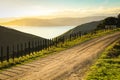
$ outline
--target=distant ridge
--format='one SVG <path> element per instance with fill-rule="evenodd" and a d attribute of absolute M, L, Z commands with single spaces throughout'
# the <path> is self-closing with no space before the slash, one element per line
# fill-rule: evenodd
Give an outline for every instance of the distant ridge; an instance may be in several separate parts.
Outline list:
<path fill-rule="evenodd" d="M 72 26 L 79 25 L 85 23 L 87 23 L 93 21 L 103 20 L 103 19 L 107 17 L 105 16 L 93 16 L 91 17 L 77 18 L 69 18 L 71 17 L 61 18 L 47 19 L 32 18 L 28 18 L 16 19 L 8 22 L 0 23 L 2 25 L 8 25 L 23 26 Z"/>

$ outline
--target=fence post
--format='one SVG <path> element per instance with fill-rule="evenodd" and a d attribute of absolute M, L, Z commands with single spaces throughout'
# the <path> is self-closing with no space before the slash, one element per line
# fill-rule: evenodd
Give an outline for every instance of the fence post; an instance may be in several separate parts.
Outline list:
<path fill-rule="evenodd" d="M 22 57 L 23 55 L 23 45 L 22 42 L 20 46 L 21 46 L 20 56 Z"/>
<path fill-rule="evenodd" d="M 40 42 L 41 41 L 37 40 L 37 45 L 38 43 L 37 48 L 37 52 L 39 52 L 40 48 Z"/>
<path fill-rule="evenodd" d="M 36 47 L 37 53 L 39 50 L 39 42 L 40 41 L 36 40 L 37 45 Z"/>
<path fill-rule="evenodd" d="M 52 45 L 52 39 L 50 39 L 50 49 Z"/>
<path fill-rule="evenodd" d="M 39 51 L 42 50 L 42 40 L 39 40 Z"/>
<path fill-rule="evenodd" d="M 31 52 L 30 47 L 30 40 L 28 43 L 28 48 L 29 56 Z"/>
<path fill-rule="evenodd" d="M 43 48 L 43 40 L 40 41 L 41 45 L 40 44 L 41 51 Z"/>
<path fill-rule="evenodd" d="M 54 46 L 55 45 L 54 38 L 52 38 L 52 46 Z"/>
<path fill-rule="evenodd" d="M 18 59 L 19 55 L 19 44 L 17 44 L 17 49 L 16 53 L 18 54 L 16 54 Z"/>
<path fill-rule="evenodd" d="M 54 45 L 53 38 L 51 40 L 51 46 L 53 46 Z"/>
<path fill-rule="evenodd" d="M 47 40 L 45 40 L 45 50 L 47 47 Z"/>
<path fill-rule="evenodd" d="M 43 42 L 42 49 L 45 49 L 45 43 L 44 45 L 45 40 L 44 41 L 43 39 L 42 44 Z"/>
<path fill-rule="evenodd" d="M 38 48 L 39 44 L 37 39 L 35 42 L 37 43 L 35 43 L 36 45 L 36 50 L 38 53 Z"/>
<path fill-rule="evenodd" d="M 26 55 L 28 53 L 27 48 L 27 43 L 25 41 L 24 48 L 24 55 Z"/>
<path fill-rule="evenodd" d="M 51 39 L 49 39 L 49 49 L 51 46 Z"/>
<path fill-rule="evenodd" d="M 39 47 L 41 51 L 42 50 L 42 46 L 43 44 L 41 39 L 39 43 L 40 43 Z"/>
<path fill-rule="evenodd" d="M 35 52 L 37 52 L 37 40 L 35 40 Z"/>
<path fill-rule="evenodd" d="M 75 40 L 77 37 L 77 33 L 75 33 Z"/>
<path fill-rule="evenodd" d="M 32 41 L 32 46 L 31 44 L 32 49 L 32 53 L 34 53 L 34 41 Z"/>
<path fill-rule="evenodd" d="M 64 44 L 65 38 L 63 35 L 62 40 L 62 44 Z"/>
<path fill-rule="evenodd" d="M 57 48 L 57 42 L 58 44 L 57 38 L 55 38 L 55 45 Z"/>
<path fill-rule="evenodd" d="M 9 46 L 7 46 L 7 62 L 9 62 Z"/>
<path fill-rule="evenodd" d="M 73 39 L 75 39 L 75 33 L 73 33 Z"/>
<path fill-rule="evenodd" d="M 79 35 L 81 38 L 81 31 L 79 31 Z"/>
<path fill-rule="evenodd" d="M 3 46 L 1 46 L 1 63 L 3 63 Z"/>
<path fill-rule="evenodd" d="M 40 43 L 38 39 L 37 41 L 37 53 L 40 49 L 39 45 L 40 47 Z"/>
<path fill-rule="evenodd" d="M 77 39 L 79 36 L 79 32 L 77 32 Z"/>
<path fill-rule="evenodd" d="M 13 53 L 12 56 L 14 62 L 15 55 L 14 48 L 14 44 L 13 46 L 12 53 Z"/>
<path fill-rule="evenodd" d="M 49 46 L 50 40 L 47 40 L 47 47 L 49 51 Z"/>
<path fill-rule="evenodd" d="M 69 36 L 69 40 L 71 41 L 71 33 Z"/>

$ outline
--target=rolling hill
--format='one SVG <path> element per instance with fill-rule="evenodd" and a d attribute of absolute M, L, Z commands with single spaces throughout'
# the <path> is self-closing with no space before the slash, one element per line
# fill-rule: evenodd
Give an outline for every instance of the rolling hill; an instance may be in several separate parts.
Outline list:
<path fill-rule="evenodd" d="M 3 47 L 3 52 L 2 52 L 4 56 L 6 56 L 8 52 L 6 51 L 8 50 L 10 55 L 12 55 L 13 51 L 13 45 L 14 47 L 14 51 L 18 51 L 22 50 L 27 49 L 30 47 L 30 48 L 34 46 L 35 48 L 36 46 L 37 48 L 38 44 L 35 43 L 38 43 L 38 41 L 40 41 L 47 40 L 44 38 L 33 35 L 25 33 L 19 31 L 4 27 L 5 26 L 0 26 L 0 52 Z M 39 45 L 40 46 L 41 45 L 43 45 L 39 42 Z M 9 46 L 9 51 L 8 49 Z"/>
<path fill-rule="evenodd" d="M 92 22 L 86 23 L 78 26 L 72 29 L 61 35 L 62 36 L 69 36 L 71 34 L 76 33 L 80 31 L 81 31 L 82 34 L 85 33 L 95 30 L 97 27 L 97 25 L 102 21 L 94 21 Z"/>
<path fill-rule="evenodd" d="M 107 17 L 103 16 L 93 16 L 91 17 L 77 18 L 67 18 L 69 17 L 65 18 L 61 18 L 47 19 L 33 18 L 25 18 L 17 19 L 10 21 L 2 23 L 2 21 L 0 24 L 3 25 L 8 25 L 23 26 L 73 26 L 78 25 L 89 22 L 94 21 L 102 20 L 103 19 Z"/>
<path fill-rule="evenodd" d="M 40 39 L 43 40 L 45 39 L 34 35 L 33 35 L 25 33 L 15 30 L 1 26 L 0 27 L 0 44 L 3 45 L 7 45 L 11 44 L 20 43 L 21 41 L 21 43 L 34 39 L 32 40 L 36 39 Z"/>

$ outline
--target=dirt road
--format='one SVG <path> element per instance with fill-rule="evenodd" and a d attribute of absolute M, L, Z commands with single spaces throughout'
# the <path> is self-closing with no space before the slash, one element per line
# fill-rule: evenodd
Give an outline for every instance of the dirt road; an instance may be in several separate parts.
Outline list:
<path fill-rule="evenodd" d="M 64 51 L 62 51 L 56 54 L 52 55 L 46 57 L 24 65 L 13 67 L 10 69 L 4 70 L 4 71 L 0 73 L 0 80 L 80 80 L 82 77 L 84 72 L 84 68 L 91 64 L 97 57 L 100 53 L 102 51 L 109 45 L 114 41 L 118 39 L 120 34 L 120 33 L 114 33 L 116 34 L 109 35 L 102 37 L 91 40 L 86 42 L 82 44 L 71 48 Z M 80 71 L 77 73 L 76 75 L 76 71 Z"/>

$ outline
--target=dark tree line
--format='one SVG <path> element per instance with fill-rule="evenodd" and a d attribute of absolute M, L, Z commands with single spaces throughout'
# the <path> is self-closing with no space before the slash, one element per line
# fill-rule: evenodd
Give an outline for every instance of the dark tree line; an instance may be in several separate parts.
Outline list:
<path fill-rule="evenodd" d="M 106 27 L 104 26 L 109 25 L 107 26 L 111 25 L 115 25 L 115 26 L 120 28 L 120 14 L 116 17 L 108 17 L 101 21 L 101 22 L 97 27 L 97 29 L 105 29 Z"/>
<path fill-rule="evenodd" d="M 118 16 L 118 21 L 117 24 L 119 28 L 120 26 L 120 13 Z"/>

